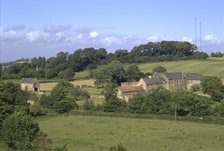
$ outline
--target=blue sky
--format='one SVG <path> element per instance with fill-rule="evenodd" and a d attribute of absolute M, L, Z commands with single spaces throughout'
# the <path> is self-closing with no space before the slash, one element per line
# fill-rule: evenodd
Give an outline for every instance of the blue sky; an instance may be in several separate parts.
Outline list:
<path fill-rule="evenodd" d="M 9 61 L 20 58 L 28 58 L 36 56 L 52 56 L 61 51 L 65 51 L 72 52 L 78 48 L 93 47 L 103 47 L 110 51 L 114 51 L 117 49 L 126 49 L 131 50 L 133 46 L 152 41 L 156 42 L 163 40 L 175 40 L 195 42 L 195 18 L 197 18 L 198 24 L 198 42 L 199 40 L 199 23 L 202 22 L 202 37 L 201 46 L 202 50 L 207 52 L 216 51 L 220 51 L 224 52 L 224 0 L 131 0 L 42 0 L 1 0 L 1 57 L 1 62 Z"/>

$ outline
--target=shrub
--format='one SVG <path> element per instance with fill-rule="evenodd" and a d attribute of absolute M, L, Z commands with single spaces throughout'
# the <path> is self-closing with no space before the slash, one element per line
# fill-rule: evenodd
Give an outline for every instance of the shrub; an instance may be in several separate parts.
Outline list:
<path fill-rule="evenodd" d="M 41 116 L 46 115 L 46 110 L 44 110 L 42 106 L 38 104 L 37 104 L 30 106 L 29 110 L 30 108 L 30 115 L 36 117 L 37 116 Z"/>
<path fill-rule="evenodd" d="M 77 107 L 77 105 L 75 101 L 71 99 L 67 99 L 69 98 L 65 99 L 55 103 L 54 106 L 55 111 L 60 114 L 61 113 L 67 113 L 76 107 Z"/>
<path fill-rule="evenodd" d="M 83 109 L 86 110 L 94 111 L 95 110 L 95 106 L 93 101 L 91 100 L 86 100 L 83 105 Z"/>
<path fill-rule="evenodd" d="M 197 92 L 200 91 L 201 88 L 200 85 L 194 84 L 194 86 L 193 84 L 191 88 L 193 92 Z"/>
<path fill-rule="evenodd" d="M 115 147 L 110 147 L 109 151 L 128 151 L 121 143 Z"/>

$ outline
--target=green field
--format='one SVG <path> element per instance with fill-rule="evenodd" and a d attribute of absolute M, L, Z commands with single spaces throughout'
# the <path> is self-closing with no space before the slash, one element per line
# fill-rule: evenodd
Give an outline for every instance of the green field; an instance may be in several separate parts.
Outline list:
<path fill-rule="evenodd" d="M 131 151 L 161 151 L 164 147 L 173 151 L 223 151 L 224 147 L 224 125 L 205 124 L 190 122 L 178 122 L 165 120 L 145 119 L 126 118 L 110 117 L 82 116 L 66 115 L 68 116 L 49 117 L 37 120 L 42 130 L 48 134 L 48 135 L 53 141 L 56 146 L 66 144 L 69 150 L 70 151 L 108 151 L 109 146 L 114 146 L 120 143 Z"/>
<path fill-rule="evenodd" d="M 203 74 L 205 76 L 217 76 L 223 78 L 224 78 L 224 60 L 213 60 L 209 59 L 207 60 L 195 60 L 179 61 L 167 62 L 149 63 L 139 64 L 139 68 L 140 68 L 142 72 L 152 72 L 152 69 L 158 66 L 164 66 L 168 71 L 169 72 L 194 72 Z"/>

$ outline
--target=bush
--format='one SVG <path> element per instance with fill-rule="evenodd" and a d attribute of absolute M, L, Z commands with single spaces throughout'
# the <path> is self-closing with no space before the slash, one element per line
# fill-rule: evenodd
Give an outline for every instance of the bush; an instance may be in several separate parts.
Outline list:
<path fill-rule="evenodd" d="M 153 73 L 157 72 L 162 73 L 167 72 L 167 69 L 166 68 L 162 66 L 157 66 L 159 67 L 155 67 L 152 71 Z"/>
<path fill-rule="evenodd" d="M 95 106 L 93 101 L 91 100 L 85 100 L 84 104 L 83 105 L 83 110 L 87 110 L 94 111 L 95 110 Z"/>
<path fill-rule="evenodd" d="M 30 115 L 35 117 L 38 116 L 42 116 L 46 115 L 46 110 L 44 110 L 42 106 L 38 104 L 37 104 L 30 106 L 29 110 L 30 108 Z"/>
<path fill-rule="evenodd" d="M 110 147 L 109 151 L 128 151 L 121 143 L 115 147 Z"/>
<path fill-rule="evenodd" d="M 126 111 L 127 107 L 127 103 L 125 101 L 117 99 L 115 99 L 113 100 L 105 101 L 103 105 L 103 111 L 106 112 L 117 112 Z"/>
<path fill-rule="evenodd" d="M 216 113 L 220 116 L 224 117 L 224 102 L 219 103 L 217 106 L 216 106 L 214 110 L 215 110 Z"/>
<path fill-rule="evenodd" d="M 76 107 L 77 107 L 77 104 L 75 103 L 76 102 L 70 99 L 66 99 L 55 103 L 54 106 L 55 111 L 60 114 L 63 113 L 67 113 Z"/>
<path fill-rule="evenodd" d="M 194 84 L 194 86 L 193 84 L 191 88 L 193 92 L 197 92 L 200 91 L 201 88 L 200 85 Z"/>
<path fill-rule="evenodd" d="M 30 116 L 26 115 L 26 113 L 24 112 L 16 112 L 6 118 L 3 122 L 2 128 L 1 131 L 3 137 L 3 141 L 7 144 L 8 147 L 16 150 L 31 151 L 33 147 L 33 143 L 39 134 L 39 127 L 37 123 L 34 123 Z"/>

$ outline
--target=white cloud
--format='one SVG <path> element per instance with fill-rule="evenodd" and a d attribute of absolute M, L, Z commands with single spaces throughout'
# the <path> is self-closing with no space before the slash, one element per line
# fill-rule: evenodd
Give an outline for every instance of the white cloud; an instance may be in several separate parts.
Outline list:
<path fill-rule="evenodd" d="M 40 38 L 42 34 L 41 33 L 40 31 L 30 31 L 32 32 L 28 32 L 27 35 L 27 39 L 31 41 L 35 41 Z"/>
<path fill-rule="evenodd" d="M 209 41 L 216 40 L 218 39 L 213 35 L 209 34 L 205 36 L 204 39 L 205 40 Z"/>
<path fill-rule="evenodd" d="M 81 39 L 83 36 L 84 35 L 80 34 L 76 37 L 79 39 Z"/>
<path fill-rule="evenodd" d="M 182 41 L 186 41 L 192 43 L 193 42 L 193 38 L 187 37 L 189 36 L 184 36 L 182 39 Z"/>
<path fill-rule="evenodd" d="M 99 36 L 99 33 L 95 31 L 94 31 L 90 32 L 89 38 L 90 37 L 91 38 L 95 38 Z"/>
<path fill-rule="evenodd" d="M 113 43 L 119 43 L 119 39 L 113 36 L 107 36 L 109 37 L 105 37 L 104 40 L 106 43 L 106 44 L 111 45 Z"/>
<path fill-rule="evenodd" d="M 150 36 L 146 39 L 149 41 L 153 42 L 157 42 L 165 40 L 167 40 L 167 39 L 166 35 L 163 35 L 163 36 L 155 34 L 155 35 Z"/>
<path fill-rule="evenodd" d="M 3 28 L 4 27 L 0 26 L 0 32 L 3 32 Z"/>

